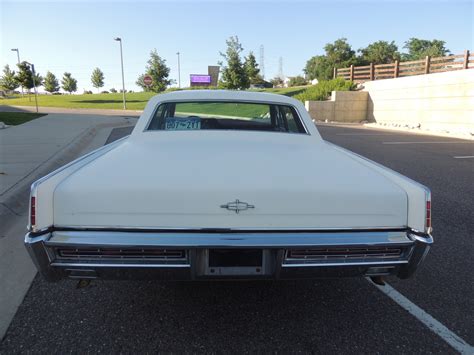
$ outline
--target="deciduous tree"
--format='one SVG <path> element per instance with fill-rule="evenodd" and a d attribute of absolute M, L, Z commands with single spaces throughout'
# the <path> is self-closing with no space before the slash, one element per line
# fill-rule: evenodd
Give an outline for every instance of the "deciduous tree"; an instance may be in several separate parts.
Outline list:
<path fill-rule="evenodd" d="M 14 71 L 10 69 L 9 65 L 5 65 L 4 69 L 3 70 L 3 74 L 0 78 L 0 88 L 7 91 L 12 91 L 19 87 L 19 84 L 15 77 L 15 71 Z"/>
<path fill-rule="evenodd" d="M 408 53 L 403 53 L 403 60 L 419 60 L 425 58 L 426 56 L 437 57 L 445 56 L 450 53 L 449 49 L 445 48 L 445 41 L 435 39 L 431 40 L 427 40 L 416 38 L 411 38 L 405 42 L 404 48 L 408 50 Z"/>
<path fill-rule="evenodd" d="M 20 86 L 27 89 L 29 93 L 32 87 L 33 89 L 33 75 L 31 70 L 30 65 L 25 62 L 24 62 L 17 64 L 19 70 L 16 76 L 16 79 Z"/>
<path fill-rule="evenodd" d="M 55 75 L 49 71 L 48 71 L 44 79 L 43 85 L 45 90 L 46 91 L 52 93 L 58 92 L 60 87 L 57 79 Z"/>
<path fill-rule="evenodd" d="M 316 78 L 319 80 L 327 80 L 333 77 L 333 65 L 325 55 L 317 55 L 319 56 L 314 56 L 308 60 L 304 69 L 303 70 L 307 76 L 311 80 Z"/>
<path fill-rule="evenodd" d="M 71 94 L 72 92 L 76 92 L 77 90 L 77 80 L 72 77 L 71 73 L 65 72 L 61 81 L 61 85 L 63 89 Z"/>
<path fill-rule="evenodd" d="M 35 81 L 34 79 L 34 85 L 36 85 L 36 87 L 42 86 L 44 82 L 44 78 L 37 72 L 35 72 L 34 77 Z"/>
<path fill-rule="evenodd" d="M 99 91 L 100 88 L 104 86 L 104 75 L 102 71 L 98 68 L 95 68 L 92 73 L 91 78 L 92 85 Z"/>
<path fill-rule="evenodd" d="M 394 41 L 390 42 L 384 41 L 377 41 L 368 45 L 367 47 L 359 49 L 360 57 L 360 64 L 367 64 L 371 63 L 378 64 L 387 64 L 395 62 L 396 60 L 400 60 L 401 55 L 398 51 L 398 48 Z"/>
<path fill-rule="evenodd" d="M 316 78 L 319 80 L 327 80 L 332 78 L 333 74 L 333 67 L 339 68 L 346 67 L 357 63 L 357 57 L 355 56 L 355 52 L 345 38 L 340 38 L 334 42 L 326 44 L 324 48 L 325 52 L 325 55 L 314 56 L 308 60 L 303 71 L 305 72 L 310 80 Z"/>

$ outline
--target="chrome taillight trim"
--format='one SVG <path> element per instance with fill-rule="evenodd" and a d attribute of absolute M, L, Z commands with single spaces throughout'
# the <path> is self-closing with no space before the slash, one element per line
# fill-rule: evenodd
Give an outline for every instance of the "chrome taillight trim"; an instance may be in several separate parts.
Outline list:
<path fill-rule="evenodd" d="M 71 247 L 50 248 L 53 255 L 54 263 L 59 265 L 80 264 L 88 265 L 95 264 L 114 264 L 131 265 L 135 264 L 170 265 L 189 265 L 189 259 L 187 250 L 183 249 L 152 248 L 146 247 L 141 248 L 133 247 L 94 247 L 96 248 L 86 247 L 79 248 Z"/>
<path fill-rule="evenodd" d="M 302 265 L 349 264 L 365 263 L 396 262 L 406 262 L 413 246 L 393 245 L 395 246 L 377 246 L 355 247 L 348 247 L 304 248 L 306 249 L 298 248 L 285 250 L 283 265 Z"/>

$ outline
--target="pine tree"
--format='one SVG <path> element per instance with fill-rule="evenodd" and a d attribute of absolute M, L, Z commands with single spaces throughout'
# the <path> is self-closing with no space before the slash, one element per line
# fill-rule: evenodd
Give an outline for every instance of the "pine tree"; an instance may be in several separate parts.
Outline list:
<path fill-rule="evenodd" d="M 70 93 L 77 91 L 77 80 L 72 77 L 71 74 L 72 73 L 65 72 L 61 81 L 62 89 Z"/>
<path fill-rule="evenodd" d="M 5 65 L 4 69 L 3 70 L 3 74 L 0 78 L 0 88 L 7 91 L 12 91 L 19 87 L 19 84 L 15 77 L 15 71 L 14 71 L 10 69 L 9 65 Z"/>
<path fill-rule="evenodd" d="M 245 59 L 244 65 L 245 71 L 251 84 L 260 83 L 262 80 L 261 76 L 259 75 L 260 71 L 254 55 L 251 51 L 248 56 Z"/>
<path fill-rule="evenodd" d="M 98 68 L 95 68 L 92 73 L 91 78 L 92 85 L 97 89 L 99 93 L 99 89 L 104 86 L 104 75 L 102 71 Z"/>
<path fill-rule="evenodd" d="M 173 81 L 169 79 L 170 68 L 166 66 L 166 60 L 162 59 L 157 52 L 155 48 L 150 54 L 150 58 L 147 63 L 145 74 L 140 75 L 137 79 L 136 84 L 146 91 L 160 92 L 165 90 Z M 145 75 L 151 76 L 153 80 L 152 85 L 148 87 L 144 83 L 143 79 Z"/>
<path fill-rule="evenodd" d="M 44 83 L 43 84 L 45 91 L 52 93 L 58 92 L 59 90 L 59 84 L 57 79 L 54 74 L 48 71 L 44 79 Z"/>
<path fill-rule="evenodd" d="M 243 50 L 243 48 L 237 36 L 232 36 L 226 41 L 227 49 L 225 53 L 220 53 L 226 62 L 226 65 L 219 63 L 222 67 L 222 79 L 220 85 L 225 88 L 230 89 L 247 89 L 250 85 L 249 79 L 241 59 L 240 54 Z"/>

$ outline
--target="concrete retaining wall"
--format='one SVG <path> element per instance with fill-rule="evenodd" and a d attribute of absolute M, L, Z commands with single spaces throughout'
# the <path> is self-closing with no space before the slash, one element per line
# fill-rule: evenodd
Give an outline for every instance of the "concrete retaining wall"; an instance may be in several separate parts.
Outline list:
<path fill-rule="evenodd" d="M 366 119 L 367 115 L 367 111 L 368 93 L 363 91 L 344 91 L 337 92 L 333 91 L 330 100 L 326 101 L 306 101 L 305 105 L 312 118 L 319 121 L 355 122 L 360 122 Z"/>
<path fill-rule="evenodd" d="M 463 131 L 474 132 L 474 70 L 469 69 L 456 71 L 368 82 L 364 83 L 364 91 L 369 92 L 368 113 L 367 119 L 373 122 L 393 124 L 399 124 L 405 126 L 419 126 L 423 129 L 440 131 L 459 132 Z"/>
<path fill-rule="evenodd" d="M 312 101 L 306 102 L 306 107 L 312 118 L 320 121 L 353 122 L 369 121 L 389 125 L 415 127 L 435 131 L 447 131 L 453 133 L 467 134 L 474 131 L 474 70 L 468 69 L 448 72 L 365 82 L 363 91 L 351 92 L 333 92 L 330 101 Z"/>

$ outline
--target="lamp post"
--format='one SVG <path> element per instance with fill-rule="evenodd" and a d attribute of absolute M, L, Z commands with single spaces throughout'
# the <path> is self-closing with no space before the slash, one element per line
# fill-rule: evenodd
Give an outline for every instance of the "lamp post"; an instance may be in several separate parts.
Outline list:
<path fill-rule="evenodd" d="M 122 80 L 122 84 L 123 102 L 123 108 L 125 111 L 126 107 L 126 99 L 125 92 L 124 73 L 123 60 L 122 43 L 122 39 L 119 37 L 114 38 L 114 40 L 120 42 L 120 50 L 121 62 Z"/>
<path fill-rule="evenodd" d="M 34 65 L 28 62 L 24 62 L 27 64 L 31 67 L 32 73 L 32 77 L 34 90 L 35 96 L 36 111 L 37 113 L 39 112 L 38 107 L 37 90 L 36 86 L 35 71 Z"/>
<path fill-rule="evenodd" d="M 179 51 L 175 54 L 177 54 L 178 62 L 178 87 L 181 88 L 180 73 L 180 53 Z"/>
<path fill-rule="evenodd" d="M 20 64 L 20 60 L 19 49 L 17 48 L 12 48 L 11 51 L 17 52 L 17 60 L 18 64 Z M 22 94 L 23 97 L 24 95 L 23 86 L 20 85 Z"/>

